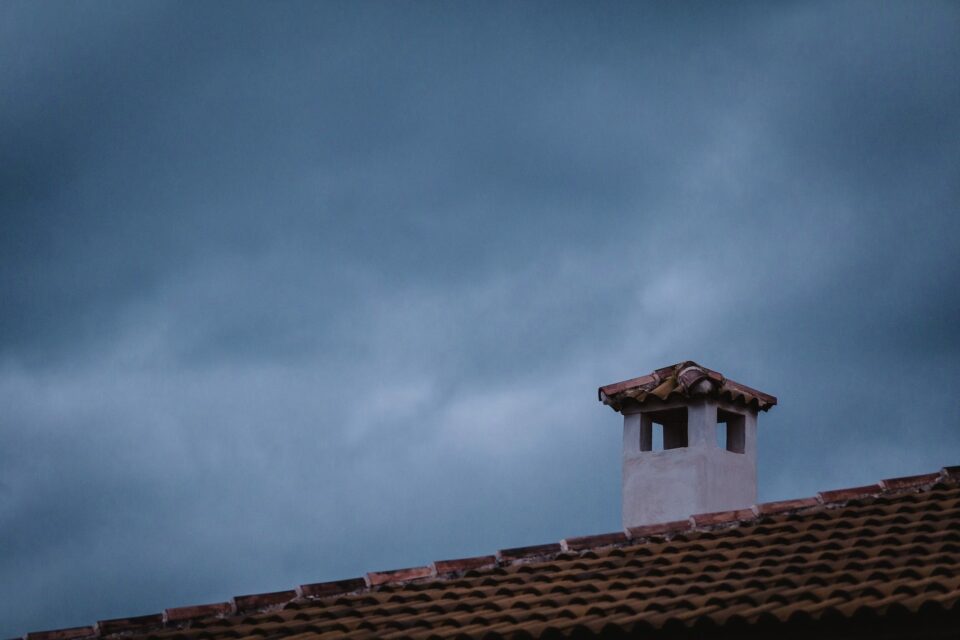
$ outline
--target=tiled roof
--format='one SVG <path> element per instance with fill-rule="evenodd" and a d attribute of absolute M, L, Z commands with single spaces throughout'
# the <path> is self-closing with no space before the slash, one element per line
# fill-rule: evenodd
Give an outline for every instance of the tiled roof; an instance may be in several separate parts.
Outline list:
<path fill-rule="evenodd" d="M 94 626 L 27 634 L 27 640 L 62 640 L 120 635 L 136 638 L 296 638 L 573 637 L 632 635 L 670 636 L 751 635 L 782 638 L 789 631 L 804 637 L 854 634 L 872 637 L 956 636 L 960 625 L 960 467 L 948 467 L 937 473 L 887 480 L 875 485 L 820 493 L 816 497 L 762 504 L 736 511 L 695 515 L 685 520 L 524 548 L 501 550 L 496 555 L 437 562 L 432 566 L 371 573 L 362 578 L 307 585 L 289 591 L 237 597 L 225 603 L 168 609 L 162 614 L 99 622 Z"/>
<path fill-rule="evenodd" d="M 599 400 L 618 411 L 631 404 L 641 405 L 650 400 L 666 401 L 672 397 L 687 398 L 707 395 L 754 407 L 765 412 L 778 403 L 776 397 L 728 379 L 721 374 L 691 361 L 684 362 L 659 369 L 648 375 L 600 387 L 598 393 Z"/>

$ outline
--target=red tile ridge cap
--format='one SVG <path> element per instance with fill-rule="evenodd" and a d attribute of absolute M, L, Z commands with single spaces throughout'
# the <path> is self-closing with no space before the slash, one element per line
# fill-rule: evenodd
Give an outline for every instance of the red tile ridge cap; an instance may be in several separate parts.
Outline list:
<path fill-rule="evenodd" d="M 560 541 L 561 548 L 565 551 L 576 551 L 595 548 L 625 544 L 628 540 L 626 533 L 622 531 L 609 533 L 566 538 Z"/>
<path fill-rule="evenodd" d="M 894 491 L 900 489 L 922 488 L 922 487 L 935 484 L 943 477 L 940 471 L 935 473 L 925 474 L 893 478 L 881 480 L 880 485 L 886 491 Z"/>
<path fill-rule="evenodd" d="M 432 562 L 432 567 L 435 575 L 439 576 L 464 573 L 473 570 L 477 570 L 496 567 L 498 561 L 496 556 L 492 555 L 480 556 L 438 561 Z"/>
<path fill-rule="evenodd" d="M 400 584 L 432 578 L 443 578 L 470 570 L 483 570 L 553 557 L 562 553 L 585 552 L 597 548 L 642 543 L 652 539 L 670 537 L 689 532 L 718 529 L 751 522 L 759 517 L 841 506 L 854 499 L 925 491 L 939 483 L 960 484 L 960 465 L 943 467 L 939 472 L 887 479 L 878 484 L 819 492 L 817 496 L 757 504 L 750 508 L 692 515 L 687 519 L 628 528 L 624 531 L 566 538 L 559 542 L 498 550 L 494 555 L 438 561 L 426 566 L 367 573 L 365 577 L 302 585 L 295 590 L 291 590 L 234 597 L 231 603 L 187 606 L 167 609 L 164 613 L 100 621 L 93 625 L 26 633 L 23 640 L 78 640 L 152 628 L 172 627 L 181 621 L 220 617 L 236 613 L 280 607 L 296 600 L 305 598 L 316 599 L 375 589 L 381 585 Z M 201 614 L 195 618 L 189 615 L 194 612 Z M 230 612 L 223 608 L 232 604 Z"/>
<path fill-rule="evenodd" d="M 496 556 L 499 563 L 504 564 L 509 564 L 547 556 L 552 556 L 562 551 L 562 546 L 558 543 L 549 543 L 545 544 L 533 545 L 497 550 Z"/>
<path fill-rule="evenodd" d="M 203 618 L 223 617 L 233 613 L 233 604 L 229 602 L 196 605 L 191 605 L 166 609 L 163 614 L 165 624 L 188 621 Z"/>
<path fill-rule="evenodd" d="M 726 511 L 698 514 L 691 516 L 690 519 L 693 526 L 698 529 L 706 528 L 720 525 L 737 523 L 755 519 L 757 515 L 752 508 L 745 508 Z"/>
<path fill-rule="evenodd" d="M 365 579 L 361 577 L 300 585 L 296 590 L 299 598 L 306 598 L 313 599 L 356 592 L 366 588 L 367 584 Z"/>
<path fill-rule="evenodd" d="M 24 640 L 70 640 L 95 636 L 97 630 L 92 626 L 83 626 L 79 627 L 75 627 L 35 632 L 29 632 L 24 636 Z"/>
<path fill-rule="evenodd" d="M 837 503 L 845 503 L 851 500 L 860 499 L 866 497 L 872 497 L 880 494 L 884 492 L 883 487 L 879 484 L 861 486 L 820 492 L 819 491 L 818 496 L 822 503 L 826 504 Z"/>
<path fill-rule="evenodd" d="M 162 625 L 163 621 L 163 614 L 157 613 L 131 617 L 110 619 L 98 621 L 95 626 L 97 635 L 107 635 L 115 633 L 145 629 Z"/>
<path fill-rule="evenodd" d="M 433 568 L 429 566 L 421 566 L 419 567 L 414 567 L 367 573 L 366 578 L 367 586 L 372 587 L 387 584 L 398 584 L 435 576 Z"/>
<path fill-rule="evenodd" d="M 941 479 L 946 482 L 960 482 L 960 465 L 952 466 L 943 467 L 940 472 Z"/>
<path fill-rule="evenodd" d="M 758 516 L 763 516 L 803 510 L 818 507 L 823 504 L 815 497 L 793 499 L 783 500 L 757 504 L 752 507 L 752 511 Z"/>
<path fill-rule="evenodd" d="M 266 609 L 279 606 L 287 603 L 294 599 L 297 595 L 296 591 L 292 589 L 282 591 L 236 596 L 232 599 L 233 607 L 236 613 L 240 613 Z"/>
<path fill-rule="evenodd" d="M 676 534 L 690 531 L 693 527 L 693 521 L 689 518 L 687 519 L 633 527 L 628 527 L 626 530 L 628 536 L 632 539 L 643 539 L 661 537 L 669 537 Z"/>

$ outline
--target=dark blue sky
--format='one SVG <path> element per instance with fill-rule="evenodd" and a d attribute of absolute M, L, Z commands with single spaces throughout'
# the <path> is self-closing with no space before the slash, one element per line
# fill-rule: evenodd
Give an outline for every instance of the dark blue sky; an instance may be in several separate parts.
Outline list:
<path fill-rule="evenodd" d="M 39 3 L 6 0 L 0 14 L 0 637 L 161 609 L 619 528 L 620 420 L 596 401 L 596 387 L 689 358 L 778 396 L 782 404 L 760 419 L 760 499 L 789 498 L 960 463 L 960 10 L 950 2 L 689 4 L 672 11 L 635 3 Z"/>

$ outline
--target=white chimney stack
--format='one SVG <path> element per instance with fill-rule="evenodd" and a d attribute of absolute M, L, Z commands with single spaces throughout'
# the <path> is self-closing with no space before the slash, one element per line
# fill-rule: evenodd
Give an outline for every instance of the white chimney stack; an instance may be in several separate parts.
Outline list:
<path fill-rule="evenodd" d="M 685 519 L 692 515 L 751 507 L 757 501 L 756 456 L 757 414 L 777 404 L 775 397 L 727 379 L 718 373 L 689 360 L 638 378 L 601 387 L 598 392 L 601 401 L 623 415 L 622 519 L 625 528 Z"/>

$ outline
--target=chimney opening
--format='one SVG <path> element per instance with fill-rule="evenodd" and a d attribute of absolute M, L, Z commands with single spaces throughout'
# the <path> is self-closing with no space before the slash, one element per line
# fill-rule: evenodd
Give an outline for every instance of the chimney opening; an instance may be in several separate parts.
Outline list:
<path fill-rule="evenodd" d="M 716 431 L 718 447 L 725 449 L 728 451 L 741 454 L 745 452 L 745 417 L 741 414 L 736 413 L 717 408 L 717 426 Z"/>
<path fill-rule="evenodd" d="M 640 432 L 640 451 L 660 451 L 688 446 L 687 411 L 685 407 L 673 409 L 645 412 Z"/>

